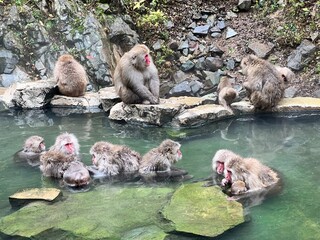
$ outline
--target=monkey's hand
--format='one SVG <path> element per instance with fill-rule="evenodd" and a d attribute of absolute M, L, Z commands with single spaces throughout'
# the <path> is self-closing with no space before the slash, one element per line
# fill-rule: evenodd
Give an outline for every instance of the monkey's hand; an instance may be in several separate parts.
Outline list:
<path fill-rule="evenodd" d="M 224 178 L 223 180 L 222 178 L 221 185 L 222 186 L 226 186 L 228 184 L 228 180 Z"/>

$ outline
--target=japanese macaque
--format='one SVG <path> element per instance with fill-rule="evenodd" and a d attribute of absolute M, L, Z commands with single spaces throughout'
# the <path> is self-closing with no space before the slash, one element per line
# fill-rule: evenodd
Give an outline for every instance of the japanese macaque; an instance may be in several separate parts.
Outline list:
<path fill-rule="evenodd" d="M 68 54 L 64 54 L 59 57 L 55 65 L 54 72 L 54 79 L 56 80 L 58 88 L 61 94 L 72 97 L 77 97 L 85 95 L 86 87 L 88 82 L 88 78 L 85 70 L 83 66 L 78 62 L 72 56 Z"/>
<path fill-rule="evenodd" d="M 91 180 L 90 174 L 86 167 L 82 162 L 78 161 L 71 161 L 67 169 L 65 171 L 63 175 L 63 180 L 65 184 L 71 187 L 78 187 L 85 186 L 89 184 Z"/>
<path fill-rule="evenodd" d="M 43 175 L 49 177 L 62 178 L 64 173 L 68 168 L 71 162 L 75 161 L 80 159 L 79 155 L 79 151 L 80 147 L 77 139 L 74 134 L 67 133 L 63 133 L 56 137 L 54 145 L 50 147 L 49 151 L 41 155 L 40 160 L 40 170 L 42 171 Z"/>
<path fill-rule="evenodd" d="M 64 173 L 68 168 L 71 162 L 76 160 L 75 159 L 73 155 L 71 155 L 65 154 L 61 152 L 54 150 L 50 150 L 41 155 L 40 160 L 40 169 L 44 176 L 48 177 L 61 178 L 63 177 Z"/>
<path fill-rule="evenodd" d="M 266 188 L 275 184 L 279 181 L 279 177 L 278 177 L 277 173 L 268 167 L 260 163 L 257 159 L 251 158 L 234 158 L 229 160 L 225 163 L 224 176 L 225 177 L 221 182 L 224 187 L 227 184 L 232 184 L 239 180 L 244 182 L 246 187 L 248 191 L 254 191 Z"/>
<path fill-rule="evenodd" d="M 134 46 L 131 50 L 127 52 L 122 56 L 115 69 L 113 77 L 113 81 L 117 93 L 120 97 L 123 102 L 127 104 L 137 104 L 141 103 L 146 104 L 159 104 L 159 82 L 158 71 L 152 60 L 148 47 L 142 44 L 139 44 Z"/>
<path fill-rule="evenodd" d="M 152 149 L 143 156 L 140 164 L 139 171 L 142 174 L 146 174 L 154 172 L 170 172 L 171 170 L 172 164 L 176 163 L 178 161 L 182 158 L 182 154 L 180 150 L 181 145 L 177 142 L 173 141 L 169 139 L 166 139 L 161 143 L 159 147 L 155 148 Z"/>
<path fill-rule="evenodd" d="M 139 168 L 139 163 L 141 159 L 140 154 L 130 149 L 129 147 L 121 145 L 116 145 L 106 142 L 101 141 L 96 143 L 91 147 L 90 152 L 92 156 L 92 162 L 99 172 L 103 172 L 108 176 L 114 176 L 122 173 L 126 174 L 127 173 L 137 172 Z"/>
<path fill-rule="evenodd" d="M 225 164 L 228 161 L 232 159 L 241 158 L 240 156 L 229 150 L 223 149 L 221 149 L 216 152 L 212 160 L 212 167 L 213 171 L 214 171 L 221 175 L 222 174 L 224 174 Z"/>
<path fill-rule="evenodd" d="M 233 88 L 229 78 L 224 76 L 220 80 L 217 90 L 219 94 L 218 97 L 219 104 L 226 108 L 230 111 L 233 112 L 230 106 L 237 96 L 237 91 Z"/>
<path fill-rule="evenodd" d="M 79 158 L 79 153 L 80 147 L 78 141 L 78 140 L 74 134 L 67 133 L 63 133 L 58 136 L 57 137 L 54 145 L 50 147 L 50 151 L 51 150 L 57 151 L 61 153 L 69 156 L 70 155 L 74 156 L 75 159 Z"/>
<path fill-rule="evenodd" d="M 238 180 L 233 183 L 232 182 L 231 188 L 230 190 L 232 195 L 239 195 L 244 193 L 248 191 L 247 190 L 245 182 Z"/>
<path fill-rule="evenodd" d="M 295 75 L 289 68 L 285 67 L 275 66 L 278 71 L 281 75 L 284 82 L 288 82 L 292 81 L 295 77 Z"/>
<path fill-rule="evenodd" d="M 284 90 L 284 84 L 283 77 L 274 65 L 265 60 L 258 57 L 254 55 L 250 55 L 243 58 L 241 62 L 242 73 L 247 76 L 247 81 L 243 83 L 243 85 L 247 92 L 250 101 L 256 109 L 264 110 L 276 106 L 283 96 Z"/>
<path fill-rule="evenodd" d="M 26 139 L 25 143 L 24 141 L 23 149 L 17 152 L 14 157 L 14 161 L 19 163 L 26 162 L 30 165 L 32 166 L 36 166 L 40 165 L 40 154 L 45 151 L 46 147 L 45 148 L 45 143 L 43 138 L 39 136 L 34 135 Z"/>

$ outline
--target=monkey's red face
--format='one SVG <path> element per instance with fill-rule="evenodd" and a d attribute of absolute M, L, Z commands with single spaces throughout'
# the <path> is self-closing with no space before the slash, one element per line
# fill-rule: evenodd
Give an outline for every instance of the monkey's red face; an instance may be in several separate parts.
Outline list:
<path fill-rule="evenodd" d="M 182 153 L 180 149 L 178 149 L 177 152 L 177 158 L 178 160 L 182 158 Z"/>
<path fill-rule="evenodd" d="M 95 154 L 92 154 L 92 163 L 95 165 L 97 165 L 97 160 Z"/>
<path fill-rule="evenodd" d="M 232 183 L 232 172 L 228 170 L 226 172 L 225 180 L 226 178 L 227 182 Z"/>
<path fill-rule="evenodd" d="M 74 145 L 71 143 L 66 143 L 65 146 L 66 152 L 70 154 L 74 154 L 75 152 Z"/>
<path fill-rule="evenodd" d="M 40 152 L 41 151 L 45 151 L 45 147 L 46 149 L 45 144 L 44 141 L 43 143 L 42 141 L 39 145 Z"/>
<path fill-rule="evenodd" d="M 146 54 L 145 57 L 144 56 L 146 66 L 149 66 L 151 62 L 151 60 L 149 54 Z"/>
<path fill-rule="evenodd" d="M 223 174 L 224 170 L 224 163 L 219 161 L 217 161 L 216 164 L 216 172 L 219 174 Z"/>

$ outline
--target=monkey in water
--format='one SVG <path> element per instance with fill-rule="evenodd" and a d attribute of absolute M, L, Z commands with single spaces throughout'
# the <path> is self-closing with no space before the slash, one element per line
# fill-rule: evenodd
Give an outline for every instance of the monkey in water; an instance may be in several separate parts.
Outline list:
<path fill-rule="evenodd" d="M 247 92 L 250 101 L 256 109 L 264 110 L 269 109 L 276 106 L 283 96 L 285 86 L 284 85 L 283 77 L 274 65 L 269 62 L 254 55 L 250 55 L 243 58 L 241 62 L 242 73 L 247 76 L 247 81 L 243 83 L 243 85 Z"/>
<path fill-rule="evenodd" d="M 113 81 L 117 93 L 120 97 L 123 102 L 127 104 L 137 104 L 141 103 L 146 104 L 159 104 L 159 80 L 158 71 L 152 60 L 150 55 L 150 51 L 146 45 L 141 44 L 137 44 L 129 51 L 124 54 L 119 61 L 115 69 L 113 77 Z"/>
<path fill-rule="evenodd" d="M 182 158 L 182 154 L 180 148 L 181 147 L 180 143 L 174 141 L 169 139 L 165 139 L 158 147 L 152 149 L 143 156 L 140 165 L 139 170 L 140 174 L 145 174 L 159 172 L 170 172 L 173 164 L 180 160 Z"/>
<path fill-rule="evenodd" d="M 80 156 L 79 157 L 80 146 L 78 140 L 74 134 L 69 133 L 65 132 L 67 133 L 60 134 L 58 137 L 57 135 L 54 145 L 50 147 L 50 150 L 54 150 L 66 155 L 70 155 L 74 156 L 74 158 L 79 160 Z"/>
<path fill-rule="evenodd" d="M 277 173 L 270 168 L 260 163 L 257 159 L 253 158 L 233 158 L 225 163 L 224 178 L 221 183 L 224 187 L 227 184 L 232 184 L 239 180 L 244 182 L 246 187 L 248 191 L 255 191 L 263 189 L 273 185 L 279 182 L 279 178 Z"/>
<path fill-rule="evenodd" d="M 49 176 L 57 178 L 62 178 L 64 173 L 68 168 L 71 162 L 74 161 L 80 160 L 79 153 L 80 146 L 77 139 L 74 134 L 67 133 L 63 133 L 56 137 L 55 144 L 50 147 L 49 151 L 41 155 L 40 160 L 40 169 L 44 176 Z"/>
<path fill-rule="evenodd" d="M 139 162 L 141 161 L 141 157 L 139 153 L 130 149 L 129 147 L 122 145 L 116 145 L 106 142 L 101 141 L 96 143 L 90 148 L 90 153 L 92 156 L 92 162 L 97 170 L 100 172 L 102 172 L 108 176 L 115 176 L 121 174 L 128 174 L 136 172 L 139 170 Z M 91 172 L 94 172 L 93 168 Z"/>
<path fill-rule="evenodd" d="M 89 184 L 91 180 L 90 174 L 83 162 L 77 161 L 73 161 L 69 163 L 68 168 L 64 171 L 63 176 L 63 182 L 67 185 L 71 187 L 80 187 L 85 186 Z"/>
<path fill-rule="evenodd" d="M 226 108 L 227 109 L 231 112 L 233 112 L 230 106 L 237 96 L 238 95 L 236 90 L 233 88 L 229 78 L 225 76 L 223 76 L 220 80 L 217 90 L 219 94 L 218 97 L 219 104 Z"/>
<path fill-rule="evenodd" d="M 36 166 L 40 165 L 40 156 L 46 149 L 45 143 L 43 138 L 39 136 L 35 135 L 26 139 L 23 146 L 23 149 L 17 152 L 14 156 L 14 161 L 18 163 L 23 163 L 27 162 L 30 166 Z"/>
<path fill-rule="evenodd" d="M 225 164 L 228 161 L 235 158 L 241 158 L 240 156 L 229 150 L 225 149 L 219 149 L 215 154 L 212 160 L 212 167 L 213 171 L 221 175 L 224 174 Z"/>
<path fill-rule="evenodd" d="M 85 93 L 88 82 L 88 78 L 85 70 L 83 66 L 70 55 L 68 54 L 64 54 L 59 57 L 55 65 L 54 72 L 54 79 L 56 80 L 58 88 L 61 94 L 72 97 L 76 97 L 83 96 Z"/>

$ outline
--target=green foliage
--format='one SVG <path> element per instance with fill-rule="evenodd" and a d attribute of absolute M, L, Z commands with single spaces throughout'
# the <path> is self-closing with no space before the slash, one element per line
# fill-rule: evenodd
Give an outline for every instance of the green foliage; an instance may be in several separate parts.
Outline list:
<path fill-rule="evenodd" d="M 166 20 L 166 16 L 165 15 L 160 9 L 166 4 L 166 0 L 154 0 L 150 1 L 142 0 L 138 0 L 132 1 L 126 0 L 125 3 L 126 7 L 129 11 L 130 15 L 136 19 L 136 21 L 140 27 L 153 28 L 157 28 L 159 24 L 161 24 Z"/>
<path fill-rule="evenodd" d="M 279 44 L 295 46 L 295 45 L 300 44 L 301 40 L 309 37 L 312 32 L 317 31 L 320 27 L 320 0 L 311 0 L 307 1 L 299 0 L 288 0 L 286 5 L 281 5 L 275 0 L 266 0 L 262 1 L 257 1 L 256 5 L 262 15 L 267 18 L 273 20 L 273 25 L 271 29 L 277 38 Z M 269 14 L 273 14 L 272 18 Z"/>
<path fill-rule="evenodd" d="M 154 25 L 156 27 L 161 23 L 162 23 L 166 20 L 166 16 L 165 15 L 162 11 L 158 10 L 156 11 L 150 11 L 150 13 L 141 17 L 140 21 L 138 23 L 139 25 L 144 26 L 149 26 Z"/>
<path fill-rule="evenodd" d="M 162 64 L 169 58 L 174 55 L 174 51 L 169 48 L 165 45 L 163 45 L 162 44 L 161 49 L 158 53 L 157 51 L 156 60 L 156 65 L 158 65 L 158 66 Z"/>

